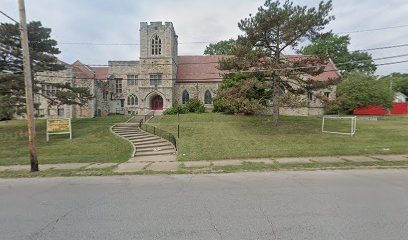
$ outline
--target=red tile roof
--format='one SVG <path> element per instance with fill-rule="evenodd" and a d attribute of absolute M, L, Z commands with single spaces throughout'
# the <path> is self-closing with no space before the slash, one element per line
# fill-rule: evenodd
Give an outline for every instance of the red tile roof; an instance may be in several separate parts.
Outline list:
<path fill-rule="evenodd" d="M 331 79 L 337 79 L 341 76 L 340 75 L 338 71 L 333 62 L 329 59 L 322 73 L 318 75 L 314 76 L 308 75 L 309 79 L 317 81 L 327 81 Z M 302 58 L 305 58 L 314 57 L 309 55 L 308 56 L 304 55 L 288 55 L 284 57 L 287 57 L 289 61 L 295 61 Z"/>
<path fill-rule="evenodd" d="M 213 55 L 208 56 L 178 56 L 178 61 L 177 82 L 220 82 L 224 79 L 220 74 L 223 72 L 217 69 L 219 60 L 220 60 L 229 56 Z"/>
<path fill-rule="evenodd" d="M 79 61 L 75 61 L 72 65 L 71 64 L 74 77 L 78 78 L 79 79 L 87 79 L 94 78 L 101 81 L 107 81 L 108 75 L 108 67 L 90 67 L 84 64 Z"/>
<path fill-rule="evenodd" d="M 90 68 L 94 71 L 96 79 L 102 81 L 107 81 L 108 79 L 108 67 L 92 67 Z"/>
<path fill-rule="evenodd" d="M 225 55 L 208 55 L 203 56 L 177 56 L 178 63 L 177 82 L 183 82 L 181 83 L 192 82 L 221 82 L 223 79 L 222 75 L 222 71 L 217 69 L 219 60 L 225 58 L 232 57 Z M 331 60 L 330 60 L 325 67 L 324 72 L 319 75 L 315 76 L 309 76 L 310 79 L 318 81 L 326 81 L 330 79 L 335 79 L 340 77 L 340 76 Z M 307 57 L 311 56 L 294 55 L 290 55 L 286 57 L 291 61 L 295 61 L 300 58 Z"/>

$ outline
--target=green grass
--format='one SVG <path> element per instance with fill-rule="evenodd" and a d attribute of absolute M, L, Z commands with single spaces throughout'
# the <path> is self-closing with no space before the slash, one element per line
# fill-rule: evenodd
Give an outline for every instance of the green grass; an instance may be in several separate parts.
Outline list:
<path fill-rule="evenodd" d="M 303 171 L 326 170 L 340 170 L 363 169 L 387 169 L 391 168 L 398 169 L 408 169 L 408 161 L 376 161 L 374 162 L 356 162 L 322 163 L 315 162 L 309 163 L 283 164 L 276 163 L 274 164 L 270 164 L 247 162 L 238 166 L 214 166 L 202 168 L 187 168 L 180 166 L 176 172 L 168 172 L 164 171 L 158 172 L 145 170 L 131 173 L 117 173 L 113 171 L 113 167 L 105 169 L 85 169 L 85 168 L 69 170 L 46 170 L 32 173 L 26 170 L 16 171 L 0 171 L 0 178 L 25 178 L 48 177 L 67 177 L 90 176 L 110 176 L 133 175 L 169 174 L 198 174 L 221 173 L 250 172 L 258 172 L 279 171 L 283 170 L 288 171 Z"/>
<path fill-rule="evenodd" d="M 397 154 L 403 154 L 408 153 L 408 116 L 401 116 L 381 117 L 378 121 L 362 120 L 357 121 L 357 132 L 354 137 L 343 135 L 321 134 L 321 117 L 293 117 L 281 116 L 281 126 L 277 128 L 272 127 L 271 116 L 251 116 L 229 115 L 214 113 L 206 113 L 204 114 L 191 114 L 181 115 L 180 138 L 178 142 L 178 159 L 182 161 L 195 160 L 236 159 L 272 157 L 328 156 L 341 155 Z M 177 117 L 168 115 L 154 118 L 150 123 L 177 136 Z M 339 125 L 345 122 L 338 122 Z"/>
<path fill-rule="evenodd" d="M 69 141 L 69 135 L 50 135 L 50 142 L 46 143 L 45 126 L 45 120 L 36 120 L 38 156 L 39 164 L 51 163 L 55 163 L 110 162 L 124 162 L 128 160 L 133 149 L 130 143 L 116 136 L 110 132 L 110 127 L 114 124 L 120 122 L 124 122 L 129 118 L 124 116 L 111 116 L 89 119 L 78 119 L 73 121 L 73 141 Z M 0 122 L 0 165 L 29 164 L 29 157 L 26 121 L 18 120 Z"/>

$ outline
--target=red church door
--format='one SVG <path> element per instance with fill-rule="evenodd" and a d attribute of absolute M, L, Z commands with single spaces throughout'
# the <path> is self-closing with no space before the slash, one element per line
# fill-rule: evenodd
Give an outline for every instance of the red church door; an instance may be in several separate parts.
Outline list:
<path fill-rule="evenodd" d="M 160 96 L 158 95 L 152 98 L 152 110 L 163 110 L 163 98 Z"/>

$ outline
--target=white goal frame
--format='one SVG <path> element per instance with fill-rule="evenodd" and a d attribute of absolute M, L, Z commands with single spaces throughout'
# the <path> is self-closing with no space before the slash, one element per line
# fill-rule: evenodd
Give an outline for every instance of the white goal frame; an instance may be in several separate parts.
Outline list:
<path fill-rule="evenodd" d="M 356 132 L 356 128 L 357 118 L 356 116 L 350 117 L 329 116 L 323 116 L 322 123 L 322 133 L 326 133 L 337 134 L 354 136 Z M 346 120 L 351 120 L 351 123 L 350 132 L 339 132 L 329 131 L 325 130 L 325 119 L 329 119 Z"/>

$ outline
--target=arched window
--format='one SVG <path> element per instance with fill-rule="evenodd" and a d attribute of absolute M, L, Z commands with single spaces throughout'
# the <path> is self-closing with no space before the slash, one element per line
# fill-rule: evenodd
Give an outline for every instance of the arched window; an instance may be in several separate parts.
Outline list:
<path fill-rule="evenodd" d="M 182 104 L 187 104 L 189 101 L 189 94 L 187 90 L 184 90 L 182 94 Z"/>
<path fill-rule="evenodd" d="M 128 96 L 127 101 L 127 105 L 132 106 L 138 105 L 138 98 L 132 94 L 133 95 Z"/>
<path fill-rule="evenodd" d="M 208 89 L 205 93 L 204 99 L 204 103 L 207 104 L 212 104 L 212 96 L 210 91 Z"/>
<path fill-rule="evenodd" d="M 162 43 L 160 37 L 157 35 L 156 35 L 152 38 L 151 43 L 151 49 L 152 55 L 161 55 L 162 47 Z"/>

